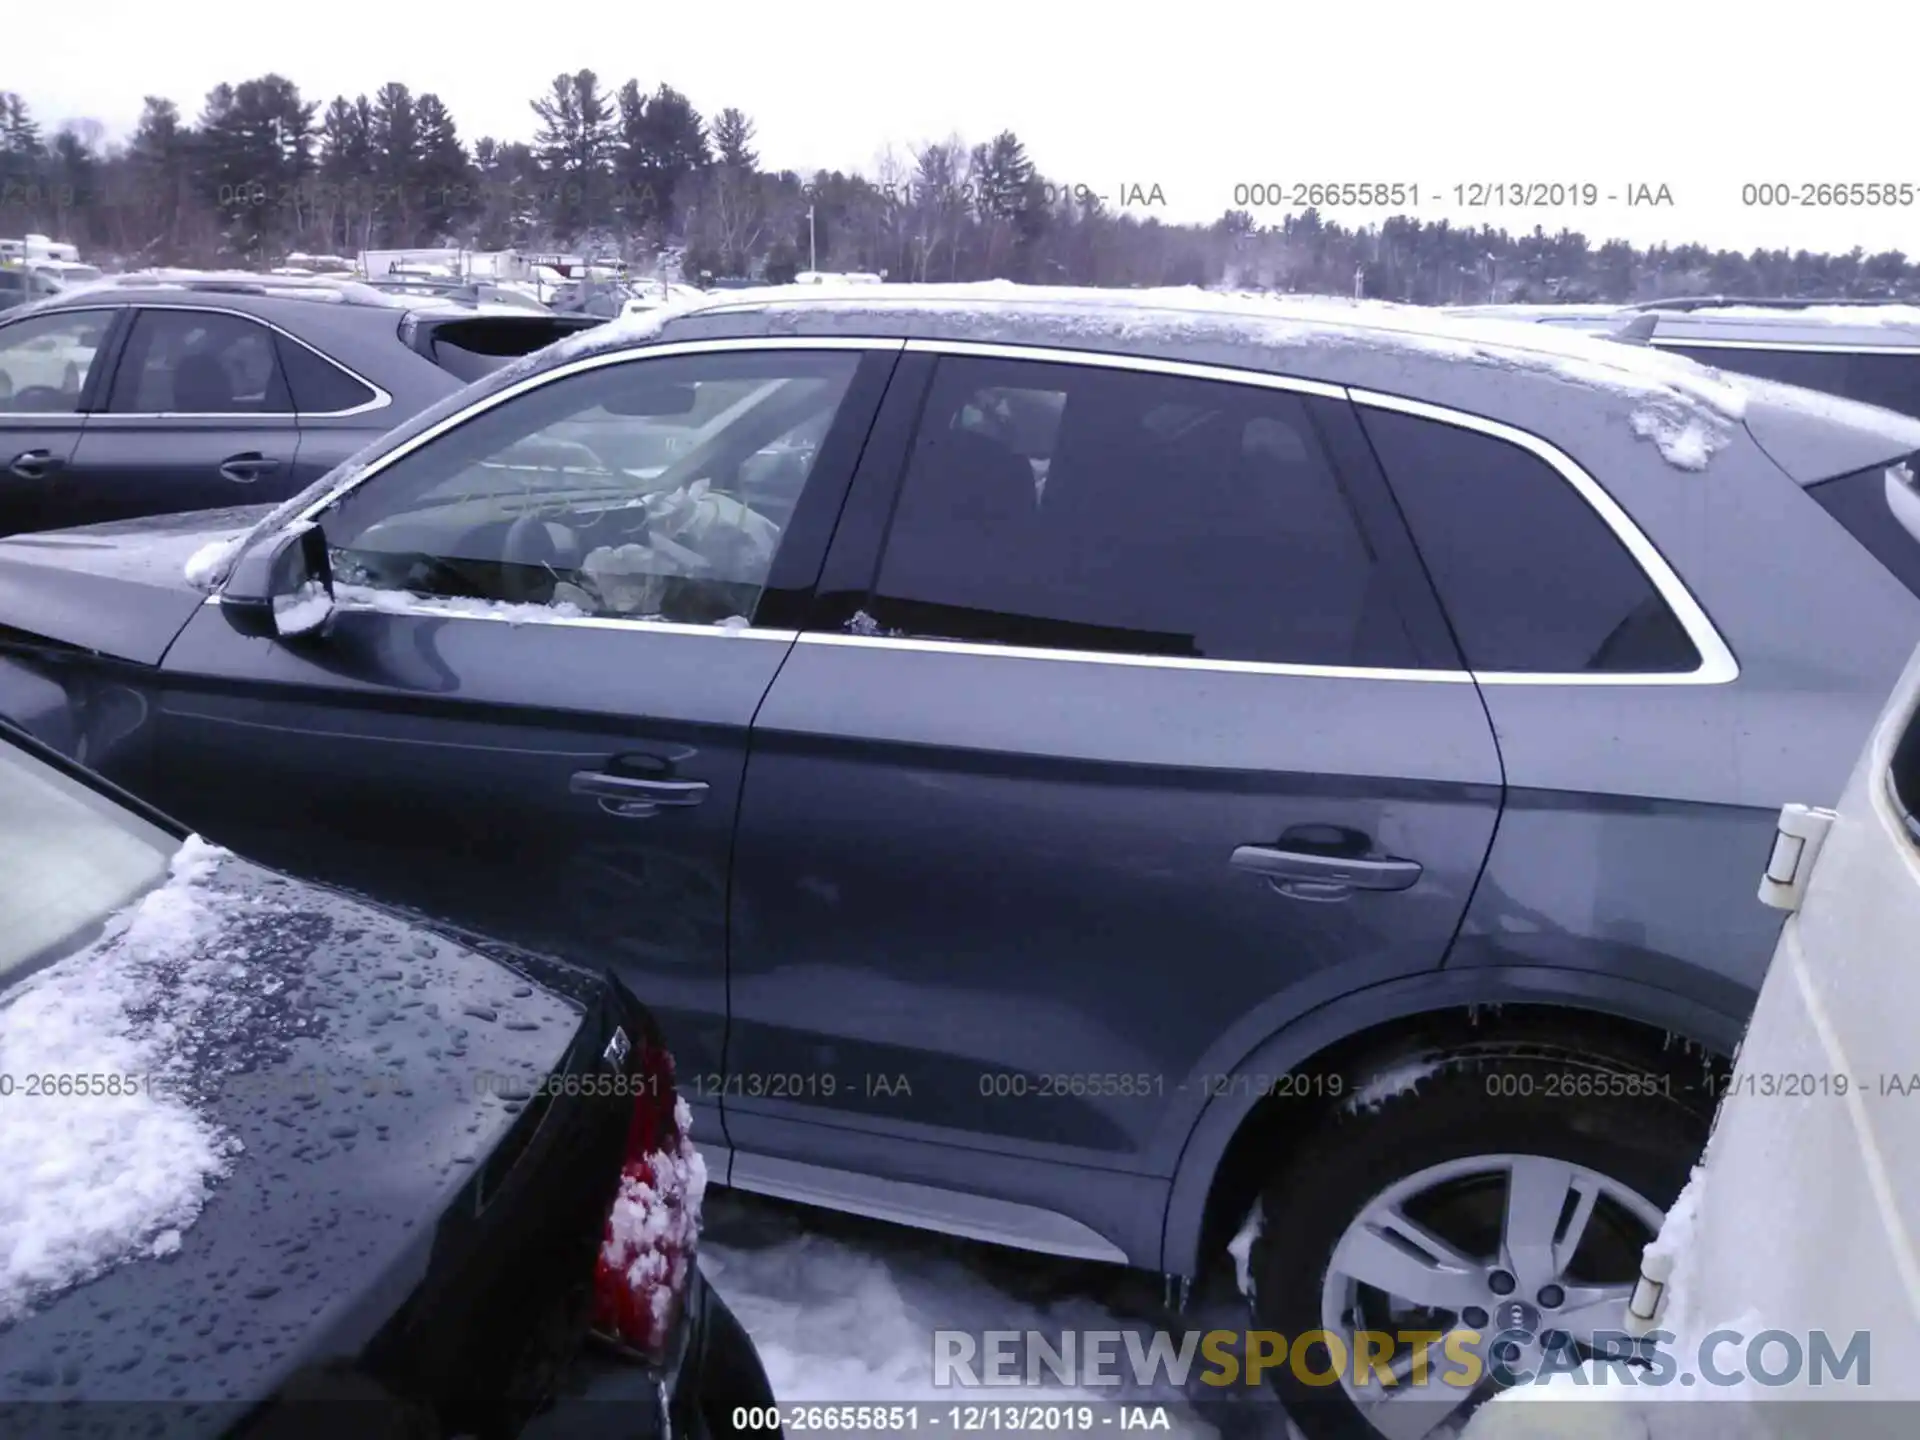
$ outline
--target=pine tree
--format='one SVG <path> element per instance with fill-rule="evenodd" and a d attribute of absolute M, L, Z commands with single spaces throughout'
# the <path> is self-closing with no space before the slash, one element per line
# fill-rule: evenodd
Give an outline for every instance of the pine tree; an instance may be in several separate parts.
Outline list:
<path fill-rule="evenodd" d="M 607 163 L 612 140 L 613 116 L 596 74 L 588 68 L 554 77 L 548 96 L 529 102 L 540 122 L 533 149 L 541 164 L 546 191 L 541 204 L 556 234 L 567 243 L 609 219 L 607 203 Z"/>

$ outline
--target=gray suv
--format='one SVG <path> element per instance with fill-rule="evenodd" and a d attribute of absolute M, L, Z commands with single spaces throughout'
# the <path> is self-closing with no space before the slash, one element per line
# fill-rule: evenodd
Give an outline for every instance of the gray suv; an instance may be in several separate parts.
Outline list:
<path fill-rule="evenodd" d="M 477 382 L 272 513 L 139 522 L 0 542 L 0 709 L 226 844 L 474 933 L 618 972 L 657 1008 L 717 1182 L 1031 1249 L 1151 1268 L 1179 1284 L 1231 1247 L 1261 1324 L 1288 1334 L 1386 1332 L 1385 1366 L 1404 1380 L 1435 1343 L 1480 1356 L 1618 1329 L 1643 1246 L 1696 1158 L 1779 928 L 1753 891 L 1784 801 L 1831 801 L 1920 632 L 1920 598 L 1805 491 L 1839 476 L 1906 485 L 1920 422 L 1544 326 L 1460 320 L 1403 307 L 1004 287 L 733 293 L 586 332 Z M 1471 1398 L 1463 1388 L 1302 1383 L 1324 1354 L 1276 1382 L 1313 1435 L 1419 1434 Z"/>

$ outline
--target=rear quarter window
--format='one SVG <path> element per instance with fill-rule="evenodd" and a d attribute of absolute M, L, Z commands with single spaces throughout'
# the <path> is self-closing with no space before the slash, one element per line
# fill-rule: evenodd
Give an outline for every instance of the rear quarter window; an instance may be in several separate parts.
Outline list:
<path fill-rule="evenodd" d="M 1914 527 L 1920 526 L 1920 454 L 1889 465 L 1877 465 L 1810 485 L 1806 491 L 1915 595 L 1920 598 L 1920 535 Z"/>
<path fill-rule="evenodd" d="M 1602 674 L 1686 673 L 1699 668 L 1701 657 L 1672 610 L 1608 524 L 1564 476 L 1540 457 L 1506 440 L 1446 422 L 1363 407 L 1364 425 L 1403 511 L 1470 669 L 1493 673 Z"/>
<path fill-rule="evenodd" d="M 275 335 L 282 366 L 297 412 L 320 415 L 349 411 L 370 403 L 379 398 L 373 390 L 303 344 L 280 335 Z"/>

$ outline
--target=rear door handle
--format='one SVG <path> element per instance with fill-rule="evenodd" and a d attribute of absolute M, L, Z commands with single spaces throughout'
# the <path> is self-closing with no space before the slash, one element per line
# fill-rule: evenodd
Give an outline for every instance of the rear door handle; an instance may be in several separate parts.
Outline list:
<path fill-rule="evenodd" d="M 62 461 L 51 452 L 44 450 L 30 450 L 17 455 L 9 464 L 9 472 L 18 478 L 30 480 L 41 478 L 60 467 Z"/>
<path fill-rule="evenodd" d="M 236 483 L 251 483 L 261 475 L 271 473 L 280 467 L 280 462 L 256 452 L 250 452 L 230 457 L 219 465 L 220 476 Z"/>
<path fill-rule="evenodd" d="M 1242 845 L 1234 850 L 1229 863 L 1235 868 L 1266 877 L 1276 890 L 1295 898 L 1325 900 L 1343 899 L 1354 890 L 1403 891 L 1418 883 L 1424 868 L 1413 860 L 1329 855 L 1265 846 Z"/>
<path fill-rule="evenodd" d="M 696 781 L 648 779 L 599 771 L 580 771 L 571 776 L 570 793 L 598 798 L 602 811 L 625 818 L 646 818 L 665 808 L 685 808 L 701 804 L 710 789 L 706 782 Z"/>

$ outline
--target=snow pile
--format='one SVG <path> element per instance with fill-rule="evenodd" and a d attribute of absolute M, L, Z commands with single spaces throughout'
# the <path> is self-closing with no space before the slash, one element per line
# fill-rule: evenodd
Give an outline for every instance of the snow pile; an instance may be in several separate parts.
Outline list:
<path fill-rule="evenodd" d="M 164 1255 L 180 1247 L 179 1231 L 193 1223 L 234 1152 L 234 1144 L 173 1090 L 192 1043 L 193 989 L 214 987 L 226 963 L 203 954 L 203 944 L 220 926 L 202 890 L 228 853 L 194 838 L 174 856 L 168 881 L 109 921 L 106 936 L 87 949 L 29 977 L 0 1002 L 0 1075 L 14 1077 L 15 1091 L 0 1107 L 0 1153 L 9 1179 L 0 1189 L 0 1324 L 8 1323 L 57 1294 L 141 1254 Z M 26 1095 L 26 1077 L 35 1075 L 119 1077 L 123 1093 L 55 1095 Z M 164 1017 L 147 1024 L 133 1018 L 151 1011 Z M 186 992 L 186 1010 L 169 1002 Z"/>
<path fill-rule="evenodd" d="M 520 625 L 537 619 L 584 618 L 588 613 L 576 604 L 561 602 L 546 604 L 498 601 L 467 597 L 440 597 L 411 591 L 337 582 L 334 587 L 335 604 L 392 613 L 415 614 L 425 612 L 452 617 L 490 619 Z"/>
<path fill-rule="evenodd" d="M 816 1221 L 809 1211 L 722 1190 L 710 1210 L 701 1269 L 754 1340 L 775 1395 L 783 1403 L 1067 1403 L 1167 1405 L 1168 1427 L 1158 1433 L 1208 1440 L 1219 1432 L 1187 1409 L 1192 1397 L 1160 1368 L 1149 1385 L 1135 1384 L 1131 1355 L 1146 1352 L 1163 1320 L 1146 1308 L 1104 1304 L 1081 1292 L 1088 1276 L 1109 1285 L 1113 1273 L 1104 1265 L 1072 1265 L 842 1217 L 821 1221 L 847 1238 L 810 1232 Z M 1036 1383 L 986 1384 L 936 1383 L 937 1332 L 960 1331 L 980 1341 L 995 1333 L 1113 1334 L 1111 1372 L 1125 1383 L 1071 1387 L 1042 1366 Z M 1237 1302 L 1217 1316 L 1195 1317 L 1199 1328 L 1244 1328 L 1244 1313 Z M 983 1347 L 969 1364 L 981 1376 L 994 1364 Z M 1247 1404 L 1249 1413 L 1271 1413 L 1264 1399 Z M 1000 1271 L 998 1282 L 982 1273 L 983 1263 Z M 1223 1391 L 1200 1396 L 1211 1401 L 1234 1398 Z M 1195 1380 L 1196 1392 L 1213 1389 Z"/>
<path fill-rule="evenodd" d="M 627 1162 L 608 1219 L 595 1276 L 595 1327 L 649 1354 L 664 1354 L 695 1262 L 707 1176 L 704 1161 L 691 1140 L 692 1112 L 684 1099 L 675 1099 L 675 1135 L 667 1137 L 667 1146 Z"/>
<path fill-rule="evenodd" d="M 1264 1228 L 1264 1207 L 1262 1201 L 1256 1199 L 1235 1236 L 1226 1247 L 1235 1265 L 1237 1289 L 1251 1302 L 1256 1299 L 1255 1282 L 1252 1272 L 1252 1250 Z"/>
<path fill-rule="evenodd" d="M 1712 454 L 1726 445 L 1732 437 L 1731 428 L 1715 423 L 1698 411 L 1655 402 L 1636 410 L 1630 419 L 1635 435 L 1654 442 L 1666 461 L 1677 468 L 1690 471 L 1704 471 Z"/>
<path fill-rule="evenodd" d="M 276 628 L 283 635 L 303 634 L 321 625 L 333 611 L 333 602 L 325 586 L 319 581 L 310 579 L 302 584 L 292 595 L 276 597 L 273 608 Z"/>
<path fill-rule="evenodd" d="M 226 578 L 232 563 L 247 536 L 243 533 L 232 537 L 210 542 L 194 552 L 185 564 L 184 571 L 186 580 L 197 589 L 210 592 Z"/>

